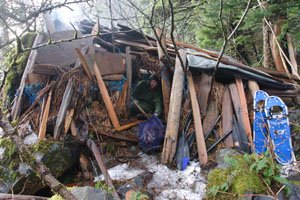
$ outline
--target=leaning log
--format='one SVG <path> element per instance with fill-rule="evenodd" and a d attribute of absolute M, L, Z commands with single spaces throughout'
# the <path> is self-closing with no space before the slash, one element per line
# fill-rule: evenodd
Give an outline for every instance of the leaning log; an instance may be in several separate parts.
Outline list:
<path fill-rule="evenodd" d="M 170 164 L 173 160 L 174 156 L 176 152 L 177 141 L 179 128 L 181 108 L 182 97 L 184 82 L 184 74 L 183 67 L 186 67 L 181 65 L 178 55 L 176 59 L 175 69 L 174 73 L 170 99 L 169 112 L 168 117 L 165 137 L 162 155 L 162 162 L 166 164 Z M 182 59 L 185 65 L 186 59 L 186 54 L 184 50 L 180 50 L 179 52 Z"/>

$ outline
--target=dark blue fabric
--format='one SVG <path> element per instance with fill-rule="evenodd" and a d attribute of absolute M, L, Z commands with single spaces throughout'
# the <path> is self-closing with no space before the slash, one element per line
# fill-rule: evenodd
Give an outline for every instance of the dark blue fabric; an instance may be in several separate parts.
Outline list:
<path fill-rule="evenodd" d="M 143 152 L 147 152 L 156 150 L 160 147 L 164 140 L 165 131 L 166 127 L 165 126 L 158 117 L 154 116 L 144 122 L 140 123 L 139 126 L 139 144 L 143 151 Z"/>

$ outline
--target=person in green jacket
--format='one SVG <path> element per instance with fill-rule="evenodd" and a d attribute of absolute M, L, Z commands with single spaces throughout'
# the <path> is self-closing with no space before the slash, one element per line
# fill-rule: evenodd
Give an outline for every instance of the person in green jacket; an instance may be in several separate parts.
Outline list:
<path fill-rule="evenodd" d="M 163 109 L 163 105 L 161 88 L 159 86 L 159 81 L 158 77 L 154 75 L 155 76 L 151 76 L 149 80 L 141 80 L 135 88 L 132 95 L 133 99 L 146 113 L 150 113 L 155 115 L 156 116 L 160 117 L 162 113 Z M 140 109 L 133 103 L 132 103 L 130 107 L 130 112 L 132 116 L 135 116 L 141 113 Z"/>

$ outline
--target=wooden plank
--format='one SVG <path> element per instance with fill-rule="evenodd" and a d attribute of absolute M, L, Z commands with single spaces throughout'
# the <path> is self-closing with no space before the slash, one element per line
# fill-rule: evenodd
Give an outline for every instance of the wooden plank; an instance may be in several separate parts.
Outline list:
<path fill-rule="evenodd" d="M 86 73 L 89 79 L 92 80 L 92 76 L 90 71 L 89 68 L 89 67 L 85 58 L 81 52 L 82 51 L 78 48 L 75 48 L 76 53 L 78 57 L 79 58 L 82 65 L 84 69 L 84 70 Z"/>
<path fill-rule="evenodd" d="M 229 86 L 231 97 L 233 104 L 234 111 L 238 121 L 237 121 L 239 125 L 242 129 L 243 130 L 240 130 L 239 134 L 244 134 L 248 139 L 246 132 L 246 130 L 243 117 L 242 108 L 241 102 L 239 94 L 237 87 L 238 86 L 234 83 L 233 83 L 229 85 Z M 247 144 L 238 144 L 239 146 L 243 146 L 246 145 L 248 150 L 249 150 L 251 146 L 249 141 L 248 140 Z M 237 144 L 235 144 L 236 147 Z"/>
<path fill-rule="evenodd" d="M 46 132 L 47 124 L 49 113 L 51 101 L 52 93 L 52 92 L 51 90 L 47 99 L 46 105 L 44 110 L 42 119 L 39 131 L 38 138 L 39 140 L 43 140 L 45 138 Z"/>
<path fill-rule="evenodd" d="M 228 85 L 224 87 L 224 92 L 222 104 L 222 127 L 221 136 L 225 136 L 224 135 L 232 130 L 233 130 L 233 106 L 230 94 L 229 86 Z M 234 143 L 233 139 L 232 134 L 230 134 L 224 139 L 224 143 L 226 147 L 234 147 Z"/>
<path fill-rule="evenodd" d="M 117 193 L 112 181 L 112 180 L 104 163 L 103 158 L 103 157 L 100 152 L 98 147 L 96 145 L 93 140 L 89 139 L 87 142 L 87 145 L 93 153 L 95 157 L 99 167 L 104 177 L 106 184 L 112 189 L 112 193 L 113 199 L 120 200 L 120 198 Z"/>
<path fill-rule="evenodd" d="M 130 116 L 130 105 L 131 95 L 132 79 L 132 59 L 130 53 L 130 47 L 126 47 L 126 60 L 125 58 L 126 66 L 126 75 L 128 84 L 126 94 L 125 106 L 128 119 Z"/>
<path fill-rule="evenodd" d="M 201 165 L 206 165 L 208 161 L 208 157 L 206 147 L 203 129 L 201 119 L 201 117 L 199 105 L 197 100 L 196 91 L 194 85 L 192 74 L 191 74 L 189 70 L 187 77 L 188 81 L 188 87 L 190 95 L 192 107 L 194 123 L 195 128 L 196 140 L 197 147 L 198 153 L 199 161 Z"/>
<path fill-rule="evenodd" d="M 59 111 L 57 115 L 57 118 L 54 130 L 54 139 L 59 141 L 61 133 L 63 128 L 63 124 L 67 110 L 71 101 L 72 95 L 73 97 L 74 85 L 74 81 L 71 79 L 69 79 L 63 96 L 62 103 L 61 103 Z"/>
<path fill-rule="evenodd" d="M 173 160 L 176 150 L 177 142 L 179 127 L 181 108 L 182 97 L 184 82 L 184 72 L 178 57 L 178 55 L 176 59 L 175 69 L 174 73 L 170 99 L 169 112 L 168 117 L 165 137 L 162 155 L 162 163 L 168 163 L 170 164 Z M 179 50 L 180 54 L 185 66 L 186 58 L 186 54 L 184 50 Z"/>
<path fill-rule="evenodd" d="M 201 116 L 204 117 L 206 116 L 207 105 L 208 103 L 209 94 L 211 90 L 212 85 L 212 76 L 209 75 L 205 73 L 202 73 L 200 83 L 201 84 L 197 86 L 198 88 L 198 100 L 201 112 Z"/>
<path fill-rule="evenodd" d="M 243 84 L 242 79 L 238 78 L 236 78 L 236 84 L 238 91 L 241 104 L 242 113 L 244 125 L 247 137 L 250 142 L 251 148 L 253 147 L 252 133 L 251 129 L 251 125 L 250 123 L 248 109 L 246 97 Z"/>
<path fill-rule="evenodd" d="M 138 121 L 131 122 L 127 124 L 121 126 L 117 128 L 115 128 L 115 130 L 120 132 L 123 131 L 127 130 L 139 124 L 140 123 L 142 122 L 138 120 Z"/>
<path fill-rule="evenodd" d="M 116 113 L 111 100 L 108 92 L 104 82 L 103 80 L 100 72 L 96 62 L 94 64 L 94 69 L 98 84 L 99 89 L 103 99 L 105 105 L 109 116 L 114 127 L 116 129 L 120 127 L 120 124 Z"/>
<path fill-rule="evenodd" d="M 157 34 L 161 39 L 162 48 L 160 45 L 158 41 L 157 40 L 158 54 L 159 60 L 159 64 L 161 68 L 161 77 L 162 91 L 163 97 L 164 113 L 164 117 L 166 121 L 168 118 L 169 109 L 170 99 L 171 85 L 170 74 L 169 69 L 164 66 L 164 63 L 160 60 L 162 60 L 162 58 L 166 56 L 163 51 L 163 48 L 166 52 L 167 51 L 166 44 L 166 39 L 165 34 L 164 32 L 163 34 L 161 29 L 156 29 Z"/>

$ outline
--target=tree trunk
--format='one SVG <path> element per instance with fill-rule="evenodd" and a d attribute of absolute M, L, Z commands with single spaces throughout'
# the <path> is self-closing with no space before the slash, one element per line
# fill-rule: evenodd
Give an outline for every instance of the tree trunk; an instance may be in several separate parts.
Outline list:
<path fill-rule="evenodd" d="M 269 28 L 266 23 L 264 19 L 263 22 L 263 59 L 264 57 L 263 63 L 263 67 L 265 68 L 269 68 L 273 66 L 274 66 L 271 50 L 270 39 L 270 33 Z"/>

